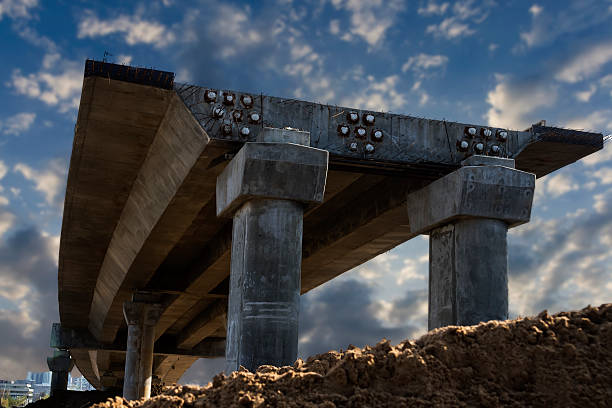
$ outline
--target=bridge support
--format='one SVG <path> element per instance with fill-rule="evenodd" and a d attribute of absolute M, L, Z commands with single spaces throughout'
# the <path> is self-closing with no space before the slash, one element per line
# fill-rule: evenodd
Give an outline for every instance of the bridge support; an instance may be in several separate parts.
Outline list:
<path fill-rule="evenodd" d="M 411 230 L 416 233 L 426 233 L 430 234 L 429 275 L 429 309 L 428 324 L 429 330 L 449 325 L 471 325 L 490 320 L 503 320 L 508 318 L 508 288 L 507 229 L 529 221 L 535 183 L 535 175 L 514 169 L 514 160 L 486 157 L 481 160 L 476 156 L 465 161 L 463 167 L 408 196 L 408 213 Z"/>
<path fill-rule="evenodd" d="M 123 309 L 128 328 L 124 382 L 123 389 L 123 397 L 129 400 L 133 400 L 142 398 L 146 399 L 150 397 L 152 377 L 153 352 L 155 337 L 155 327 L 161 314 L 162 310 L 160 305 L 142 302 L 132 301 L 125 301 Z"/>
<path fill-rule="evenodd" d="M 232 372 L 243 366 L 252 372 L 264 364 L 280 366 L 293 364 L 297 357 L 297 351 L 303 214 L 306 204 L 323 202 L 329 152 L 301 145 L 310 143 L 308 132 L 265 128 L 261 135 L 261 142 L 245 144 L 217 179 L 217 215 L 233 217 L 230 284 L 226 348 L 227 372 Z"/>
<path fill-rule="evenodd" d="M 69 374 L 75 363 L 71 360 L 69 351 L 65 350 L 56 350 L 52 357 L 47 357 L 48 368 L 52 371 L 50 394 L 52 397 L 56 391 L 63 391 L 67 390 Z"/>

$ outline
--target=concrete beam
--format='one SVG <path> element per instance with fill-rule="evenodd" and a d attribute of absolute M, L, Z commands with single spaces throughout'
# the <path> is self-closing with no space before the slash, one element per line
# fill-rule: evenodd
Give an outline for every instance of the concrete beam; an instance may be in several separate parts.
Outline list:
<path fill-rule="evenodd" d="M 217 215 L 222 217 L 231 216 L 242 204 L 253 198 L 267 198 L 291 200 L 303 203 L 319 203 L 323 202 L 327 169 L 328 155 L 326 151 L 288 143 L 246 143 L 218 178 L 216 189 Z"/>
<path fill-rule="evenodd" d="M 213 181 L 206 174 L 211 161 L 224 149 L 215 147 L 180 99 L 176 95 L 172 100 L 136 179 L 117 224 L 101 267 L 89 314 L 89 329 L 96 338 L 103 342 L 113 341 L 117 331 L 122 324 L 121 311 L 122 303 L 129 299 L 133 290 L 145 285 L 204 205 L 214 194 Z"/>
<path fill-rule="evenodd" d="M 504 220 L 511 228 L 529 221 L 535 183 L 535 176 L 529 173 L 501 166 L 466 166 L 444 177 L 433 182 L 426 187 L 409 195 L 407 201 L 410 229 L 415 234 L 425 233 L 437 227 L 448 223 L 455 218 L 466 217 L 473 217 L 497 219 Z"/>
<path fill-rule="evenodd" d="M 125 339 L 119 338 L 115 343 L 102 343 L 96 340 L 87 329 L 72 329 L 63 327 L 58 323 L 53 323 L 53 334 L 50 346 L 53 348 L 83 351 L 101 351 L 126 353 L 126 344 Z M 190 349 L 182 349 L 177 347 L 177 338 L 170 336 L 162 336 L 155 344 L 154 351 L 154 355 L 167 356 L 191 356 L 197 358 L 212 358 L 223 357 L 225 352 L 225 339 L 206 339 L 200 342 Z"/>
<path fill-rule="evenodd" d="M 220 328 L 225 326 L 227 319 L 227 300 L 223 299 L 215 302 L 189 323 L 180 333 L 177 339 L 177 346 L 186 349 L 193 347 L 203 339 L 210 336 Z"/>

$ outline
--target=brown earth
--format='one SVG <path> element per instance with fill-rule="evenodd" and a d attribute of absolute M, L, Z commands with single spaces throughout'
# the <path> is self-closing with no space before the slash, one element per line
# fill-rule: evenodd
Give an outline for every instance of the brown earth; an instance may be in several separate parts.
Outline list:
<path fill-rule="evenodd" d="M 362 349 L 350 346 L 347 351 L 333 351 L 308 358 L 306 362 L 299 360 L 291 367 L 262 366 L 254 373 L 243 371 L 232 373 L 229 377 L 219 374 L 205 387 L 178 385 L 167 389 L 163 394 L 146 401 L 129 401 L 119 398 L 95 405 L 95 407 L 140 407 L 144 408 L 165 407 L 390 407 L 417 406 L 506 406 L 525 407 L 612 406 L 612 304 L 605 304 L 598 308 L 588 307 L 580 311 L 560 313 L 551 317 L 546 311 L 536 317 L 505 321 L 493 321 L 469 327 L 452 326 L 431 331 L 416 341 L 405 341 L 394 347 L 385 339 L 373 347 L 367 346 Z"/>
<path fill-rule="evenodd" d="M 75 391 L 68 390 L 64 391 L 56 391 L 52 397 L 34 402 L 25 406 L 28 408 L 83 408 L 99 402 L 105 401 L 110 397 L 114 397 L 118 393 L 111 391 Z"/>

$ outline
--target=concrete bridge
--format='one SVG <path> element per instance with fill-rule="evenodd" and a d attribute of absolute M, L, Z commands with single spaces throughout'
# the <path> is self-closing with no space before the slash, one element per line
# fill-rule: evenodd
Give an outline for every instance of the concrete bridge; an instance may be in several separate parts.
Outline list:
<path fill-rule="evenodd" d="M 147 397 L 152 381 L 174 383 L 197 358 L 227 357 L 229 372 L 242 365 L 252 369 L 263 363 L 291 364 L 296 357 L 298 296 L 420 234 L 430 234 L 430 277 L 429 328 L 508 318 L 506 230 L 529 220 L 536 176 L 542 177 L 604 147 L 602 135 L 539 125 L 520 131 L 433 120 L 176 83 L 172 73 L 87 60 L 68 178 L 59 257 L 59 297 L 60 323 L 54 325 L 50 344 L 58 350 L 49 360 L 56 388 L 61 388 L 73 362 L 95 388 L 122 387 L 127 398 Z"/>

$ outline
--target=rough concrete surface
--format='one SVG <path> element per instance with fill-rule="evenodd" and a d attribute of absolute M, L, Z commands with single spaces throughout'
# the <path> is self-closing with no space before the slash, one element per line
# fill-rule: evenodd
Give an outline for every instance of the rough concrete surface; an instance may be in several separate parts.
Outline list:
<path fill-rule="evenodd" d="M 97 408 L 150 407 L 332 407 L 468 406 L 526 406 L 541 407 L 560 406 L 603 407 L 612 405 L 612 303 L 595 308 L 590 307 L 574 312 L 564 312 L 551 316 L 545 311 L 536 317 L 505 321 L 493 321 L 475 326 L 450 326 L 431 331 L 416 341 L 405 341 L 394 347 L 385 339 L 373 347 L 367 346 L 362 349 L 350 346 L 346 351 L 333 351 L 308 358 L 306 362 L 299 360 L 291 367 L 262 366 L 254 373 L 242 370 L 227 377 L 221 374 L 205 387 L 177 386 L 169 388 L 162 394 L 149 400 L 127 401 L 119 397 L 93 406 Z"/>

